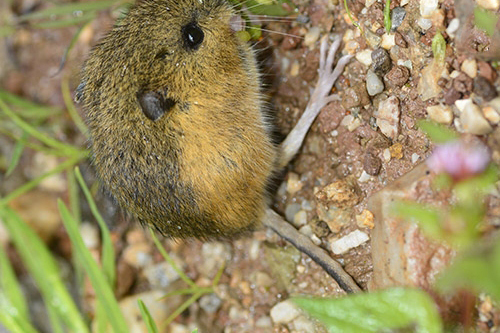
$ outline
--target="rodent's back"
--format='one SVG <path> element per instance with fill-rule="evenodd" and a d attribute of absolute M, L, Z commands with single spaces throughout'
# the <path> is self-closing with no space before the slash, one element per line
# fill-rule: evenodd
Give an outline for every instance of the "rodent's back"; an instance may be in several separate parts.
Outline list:
<path fill-rule="evenodd" d="M 276 148 L 271 142 L 268 125 L 262 111 L 263 105 L 255 59 L 251 48 L 237 37 L 229 24 L 234 12 L 225 1 L 211 0 L 143 0 L 129 10 L 128 14 L 92 51 L 84 66 L 78 93 L 83 100 L 90 132 L 94 166 L 99 177 L 120 205 L 143 222 L 154 226 L 168 236 L 212 238 L 228 237 L 249 230 L 262 218 L 266 202 L 266 186 L 275 166 Z"/>

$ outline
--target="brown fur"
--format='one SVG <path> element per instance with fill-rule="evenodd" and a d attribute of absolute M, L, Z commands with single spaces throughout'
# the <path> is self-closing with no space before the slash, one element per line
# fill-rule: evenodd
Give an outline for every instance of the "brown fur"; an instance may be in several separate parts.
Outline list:
<path fill-rule="evenodd" d="M 250 230 L 262 220 L 267 202 L 266 186 L 276 164 L 277 149 L 271 142 L 268 123 L 263 115 L 258 73 L 252 49 L 232 32 L 228 23 L 234 13 L 226 2 L 218 0 L 143 0 L 130 9 L 129 13 L 94 48 L 84 66 L 78 94 L 83 100 L 90 132 L 94 166 L 101 180 L 121 206 L 145 223 L 154 226 L 168 236 L 176 237 L 225 238 Z M 158 91 L 176 102 L 174 107 L 158 120 L 148 119 L 142 111 L 137 96 L 141 91 Z M 190 50 L 183 46 L 181 28 L 194 20 L 204 32 L 204 39 L 198 50 Z"/>

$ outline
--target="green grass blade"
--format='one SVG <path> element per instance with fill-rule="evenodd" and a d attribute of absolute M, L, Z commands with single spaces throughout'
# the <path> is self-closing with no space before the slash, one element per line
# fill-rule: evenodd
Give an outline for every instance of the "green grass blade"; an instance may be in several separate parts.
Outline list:
<path fill-rule="evenodd" d="M 148 333 L 158 333 L 158 329 L 149 311 L 141 299 L 138 300 L 138 305 L 144 322 L 148 330 Z"/>
<path fill-rule="evenodd" d="M 161 331 L 164 331 L 167 326 L 178 316 L 192 304 L 198 300 L 204 293 L 202 292 L 198 292 L 200 293 L 197 293 L 192 296 L 177 308 L 161 325 L 160 328 Z"/>
<path fill-rule="evenodd" d="M 385 29 L 387 33 L 390 33 L 391 27 L 392 27 L 391 12 L 390 8 L 391 0 L 386 0 L 385 6 L 384 9 L 384 23 Z"/>
<path fill-rule="evenodd" d="M 101 230 L 102 246 L 102 262 L 103 270 L 111 286 L 114 286 L 115 281 L 116 277 L 115 262 L 115 253 L 110 233 L 108 228 L 97 208 L 97 206 L 91 195 L 90 191 L 85 182 L 78 167 L 75 170 L 75 175 L 78 182 L 87 200 L 92 213 L 96 219 L 99 225 Z"/>
<path fill-rule="evenodd" d="M 25 132 L 23 134 L 19 140 L 17 140 L 13 151 L 11 161 L 8 168 L 6 172 L 6 176 L 8 177 L 15 169 L 24 150 L 28 136 Z"/>
<path fill-rule="evenodd" d="M 16 322 L 30 322 L 28 307 L 21 289 L 16 278 L 16 276 L 7 256 L 2 246 L 0 246 L 0 312 L 13 318 L 10 319 Z"/>
<path fill-rule="evenodd" d="M 166 261 L 169 263 L 178 274 L 180 278 L 190 286 L 194 288 L 198 288 L 198 287 L 194 281 L 193 281 L 179 269 L 173 260 L 168 254 L 165 250 L 152 229 L 150 229 L 150 233 L 157 248 Z"/>
<path fill-rule="evenodd" d="M 8 313 L 3 311 L 2 305 L 0 305 L 0 323 L 8 329 L 8 332 L 15 333 L 38 333 L 31 325 L 30 323 L 22 320 L 19 320 Z M 3 302 L 1 294 L 0 296 L 0 303 Z"/>
<path fill-rule="evenodd" d="M 3 208 L 0 213 L 19 254 L 22 258 L 25 265 L 37 284 L 48 308 L 52 308 L 58 319 L 62 321 L 72 332 L 88 332 L 88 328 L 71 297 L 62 280 L 58 266 L 46 246 L 30 227 L 10 208 Z"/>
<path fill-rule="evenodd" d="M 27 133 L 35 138 L 39 140 L 48 146 L 64 151 L 68 153 L 68 155 L 75 155 L 81 153 L 80 150 L 70 145 L 66 144 L 54 139 L 39 131 L 23 120 L 11 110 L 5 102 L 0 97 L 0 108 L 13 122 Z"/>
<path fill-rule="evenodd" d="M 114 294 L 108 282 L 106 277 L 100 269 L 87 248 L 84 243 L 75 220 L 71 215 L 64 203 L 60 200 L 58 200 L 59 211 L 60 211 L 64 224 L 75 250 L 75 254 L 82 264 L 89 277 L 98 299 L 101 303 L 106 313 L 111 326 L 115 332 L 129 332 L 124 318 Z"/>
<path fill-rule="evenodd" d="M 20 117 L 30 119 L 43 120 L 51 116 L 56 115 L 61 113 L 62 109 L 58 107 L 44 106 L 37 104 L 13 94 L 2 90 L 0 90 L 0 98 L 13 106 L 19 108 L 15 111 Z"/>
<path fill-rule="evenodd" d="M 20 16 L 20 20 L 23 21 L 38 19 L 50 18 L 54 16 L 61 15 L 72 15 L 78 12 L 83 12 L 103 10 L 109 8 L 115 4 L 121 2 L 120 0 L 107 0 L 105 1 L 83 2 L 60 4 L 56 6 L 52 6 L 45 9 Z"/>
<path fill-rule="evenodd" d="M 63 171 L 73 166 L 83 159 L 87 156 L 83 154 L 80 156 L 76 156 L 67 160 L 59 165 L 48 172 L 34 179 L 29 182 L 22 185 L 4 197 L 0 199 L 0 208 L 4 206 L 9 202 L 15 198 L 27 192 L 35 187 L 40 183 L 46 178 Z"/>

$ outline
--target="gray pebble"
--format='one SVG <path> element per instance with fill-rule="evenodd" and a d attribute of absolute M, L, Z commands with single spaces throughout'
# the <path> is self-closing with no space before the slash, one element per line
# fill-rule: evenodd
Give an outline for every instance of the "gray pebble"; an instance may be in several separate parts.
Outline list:
<path fill-rule="evenodd" d="M 490 101 L 494 99 L 494 98 L 498 96 L 498 93 L 494 85 L 489 81 L 485 78 L 481 76 L 477 76 L 474 80 L 474 93 L 475 93 L 480 96 L 486 101 Z"/>
<path fill-rule="evenodd" d="M 379 47 L 373 51 L 371 55 L 373 62 L 373 69 L 376 74 L 382 76 L 386 74 L 391 68 L 392 66 L 390 57 L 388 52 L 384 49 Z"/>
<path fill-rule="evenodd" d="M 384 90 L 384 85 L 381 79 L 371 70 L 370 69 L 367 73 L 366 78 L 366 87 L 367 91 L 370 96 L 374 96 L 380 93 Z"/>
<path fill-rule="evenodd" d="M 217 295 L 213 294 L 209 294 L 202 297 L 201 297 L 199 302 L 200 306 L 205 312 L 210 313 L 215 313 L 220 307 L 222 303 L 222 301 Z"/>
<path fill-rule="evenodd" d="M 396 7 L 392 10 L 391 17 L 392 21 L 392 25 L 391 29 L 394 30 L 396 30 L 402 23 L 406 15 L 406 10 L 402 7 Z"/>

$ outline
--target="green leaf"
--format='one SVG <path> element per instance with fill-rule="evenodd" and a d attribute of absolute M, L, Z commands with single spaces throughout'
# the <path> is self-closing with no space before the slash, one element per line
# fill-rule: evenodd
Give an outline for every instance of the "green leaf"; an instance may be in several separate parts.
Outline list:
<path fill-rule="evenodd" d="M 443 292 L 448 292 L 462 288 L 471 289 L 476 292 L 486 292 L 498 301 L 500 301 L 500 242 L 497 236 L 494 242 L 485 246 L 475 247 L 472 250 L 457 257 L 452 265 L 441 274 L 436 284 L 437 288 Z"/>
<path fill-rule="evenodd" d="M 438 31 L 433 38 L 432 41 L 431 48 L 432 46 L 433 55 L 437 62 L 442 63 L 444 62 L 446 50 L 446 42 L 444 38 L 440 32 Z"/>
<path fill-rule="evenodd" d="M 114 286 L 116 277 L 115 262 L 115 253 L 110 233 L 108 228 L 104 220 L 98 210 L 95 202 L 92 197 L 91 193 L 84 180 L 78 167 L 75 167 L 75 175 L 78 182 L 88 202 L 90 208 L 93 215 L 96 219 L 98 223 L 101 230 L 102 246 L 102 262 L 103 270 L 110 285 L 110 286 Z"/>
<path fill-rule="evenodd" d="M 360 294 L 335 299 L 331 298 L 294 298 L 295 302 L 314 317 L 318 319 L 332 332 L 354 333 L 361 332 L 379 332 L 385 329 L 414 328 L 416 332 L 436 333 L 443 331 L 442 323 L 432 298 L 426 293 L 420 290 L 404 288 L 394 288 L 372 293 Z"/>
<path fill-rule="evenodd" d="M 20 286 L 16 278 L 14 271 L 2 246 L 0 246 L 0 322 L 8 329 L 13 332 L 36 332 L 30 324 L 30 318 L 28 308 Z"/>
<path fill-rule="evenodd" d="M 11 161 L 7 170 L 6 175 L 7 176 L 9 176 L 15 169 L 24 150 L 28 136 L 28 134 L 27 133 L 23 133 L 23 134 L 19 140 L 17 140 L 13 151 Z"/>
<path fill-rule="evenodd" d="M 63 202 L 59 198 L 58 202 L 59 210 L 64 224 L 74 248 L 76 257 L 81 263 L 88 275 L 95 291 L 99 302 L 101 303 L 106 313 L 111 326 L 115 332 L 128 332 L 128 330 L 125 319 L 118 305 L 117 299 L 115 297 L 106 277 L 100 269 L 88 249 L 85 245 L 79 231 L 78 225 Z"/>
<path fill-rule="evenodd" d="M 139 308 L 144 322 L 147 328 L 149 333 L 158 333 L 158 329 L 149 311 L 144 303 L 140 298 L 138 301 Z"/>
<path fill-rule="evenodd" d="M 423 131 L 434 143 L 443 143 L 451 141 L 458 139 L 457 133 L 442 125 L 440 125 L 431 121 L 424 120 L 418 122 L 419 129 Z"/>
<path fill-rule="evenodd" d="M 417 222 L 426 234 L 440 240 L 444 237 L 441 223 L 443 214 L 440 210 L 429 207 L 429 206 L 409 201 L 398 201 L 394 203 L 393 209 L 395 214 L 404 219 L 413 222 Z"/>
<path fill-rule="evenodd" d="M 64 323 L 71 331 L 78 332 L 88 332 L 88 328 L 83 319 L 64 284 L 61 278 L 60 272 L 55 260 L 45 245 L 30 227 L 10 208 L 5 208 L 0 210 L 0 214 L 9 233 L 25 265 L 39 288 L 47 307 L 52 311 L 51 319 L 55 327 L 59 326 L 59 323 Z"/>
<path fill-rule="evenodd" d="M 5 91 L 0 90 L 0 98 L 14 107 L 16 107 L 16 112 L 20 117 L 25 118 L 37 120 L 43 120 L 51 116 L 56 115 L 61 113 L 62 109 L 57 107 L 49 106 L 45 106 L 37 104 Z"/>
<path fill-rule="evenodd" d="M 60 15 L 72 15 L 79 12 L 97 11 L 109 8 L 117 3 L 123 1 L 117 0 L 108 0 L 104 1 L 82 2 L 72 3 L 60 4 L 56 6 L 52 6 L 45 9 L 20 16 L 20 20 L 24 21 L 36 19 L 49 18 Z"/>
<path fill-rule="evenodd" d="M 387 33 L 389 33 L 391 29 L 392 25 L 391 14 L 390 8 L 391 0 L 386 0 L 385 6 L 384 9 L 384 25 Z"/>
<path fill-rule="evenodd" d="M 490 11 L 478 6 L 474 7 L 474 24 L 480 29 L 484 30 L 489 36 L 493 36 L 496 31 L 496 26 L 499 18 L 494 12 Z"/>

